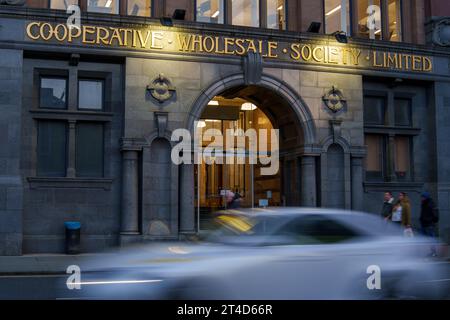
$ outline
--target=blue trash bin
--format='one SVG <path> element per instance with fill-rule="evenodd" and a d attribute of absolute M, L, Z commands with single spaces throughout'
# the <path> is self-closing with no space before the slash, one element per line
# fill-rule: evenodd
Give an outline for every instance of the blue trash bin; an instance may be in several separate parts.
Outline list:
<path fill-rule="evenodd" d="M 66 222 L 64 223 L 65 227 L 65 248 L 66 254 L 79 254 L 80 252 L 80 232 L 81 226 L 80 222 L 70 221 L 71 222 Z"/>

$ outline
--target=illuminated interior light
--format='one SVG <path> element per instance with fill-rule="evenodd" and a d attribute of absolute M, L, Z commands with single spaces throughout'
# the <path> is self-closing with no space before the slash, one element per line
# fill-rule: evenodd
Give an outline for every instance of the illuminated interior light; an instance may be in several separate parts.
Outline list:
<path fill-rule="evenodd" d="M 257 109 L 257 106 L 251 103 L 247 102 L 243 104 L 242 103 L 241 110 L 244 111 L 251 111 Z"/>
<path fill-rule="evenodd" d="M 110 8 L 112 3 L 112 0 L 108 0 L 105 5 L 105 7 Z"/>
<path fill-rule="evenodd" d="M 215 100 L 212 100 L 208 102 L 208 105 L 215 106 L 219 106 L 219 102 Z"/>
<path fill-rule="evenodd" d="M 211 17 L 213 18 L 217 18 L 219 16 L 220 12 L 218 9 Z"/>
<path fill-rule="evenodd" d="M 200 121 L 198 121 L 197 126 L 197 128 L 201 128 L 206 127 L 206 122 L 202 120 Z"/>
<path fill-rule="evenodd" d="M 378 30 L 375 32 L 374 33 L 374 34 L 378 34 L 382 31 L 380 30 L 382 29 Z"/>
<path fill-rule="evenodd" d="M 338 6 L 327 13 L 326 12 L 326 16 L 332 15 L 334 13 L 340 10 L 341 10 L 341 5 L 338 5 Z"/>
<path fill-rule="evenodd" d="M 283 5 L 281 5 L 276 9 L 279 11 L 283 10 Z"/>

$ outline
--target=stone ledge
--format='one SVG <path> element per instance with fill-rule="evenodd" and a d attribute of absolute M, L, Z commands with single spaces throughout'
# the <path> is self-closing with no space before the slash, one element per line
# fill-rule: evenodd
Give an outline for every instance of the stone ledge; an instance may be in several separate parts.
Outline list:
<path fill-rule="evenodd" d="M 113 183 L 113 179 L 103 178 L 78 178 L 56 177 L 28 177 L 27 180 L 29 183 L 31 189 L 52 188 L 77 188 L 98 189 L 102 189 L 107 191 L 111 190 L 111 184 Z"/>
<path fill-rule="evenodd" d="M 424 182 L 376 182 L 366 181 L 362 183 L 364 187 L 364 192 L 376 191 L 410 191 L 419 193 L 423 191 Z"/>

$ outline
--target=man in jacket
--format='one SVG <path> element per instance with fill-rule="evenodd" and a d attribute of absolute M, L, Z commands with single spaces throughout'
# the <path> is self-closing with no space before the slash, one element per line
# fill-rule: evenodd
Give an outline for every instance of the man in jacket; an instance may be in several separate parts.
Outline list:
<path fill-rule="evenodd" d="M 381 212 L 381 216 L 385 219 L 389 219 L 392 213 L 393 206 L 394 202 L 394 198 L 391 192 L 389 191 L 388 191 L 384 193 L 384 200 Z"/>
<path fill-rule="evenodd" d="M 428 192 L 423 192 L 421 196 L 421 208 L 420 221 L 423 234 L 430 237 L 435 238 L 435 225 L 438 221 L 438 212 L 433 200 Z M 431 256 L 436 256 L 436 250 L 435 246 L 431 246 Z"/>

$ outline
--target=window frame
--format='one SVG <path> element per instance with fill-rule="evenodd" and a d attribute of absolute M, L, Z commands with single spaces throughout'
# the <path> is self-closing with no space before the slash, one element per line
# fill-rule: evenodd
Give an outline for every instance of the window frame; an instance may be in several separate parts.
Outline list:
<path fill-rule="evenodd" d="M 129 0 L 119 0 L 119 15 L 125 15 L 129 17 L 151 18 L 154 17 L 155 17 L 155 11 L 154 0 L 150 0 L 150 16 L 136 15 L 132 15 L 128 13 L 128 8 Z"/>
<path fill-rule="evenodd" d="M 337 31 L 343 31 L 347 34 L 346 35 L 351 37 L 354 33 L 353 25 L 354 25 L 353 19 L 354 17 L 353 2 L 355 0 L 346 0 L 348 1 L 349 9 L 349 14 L 348 21 L 349 19 L 349 24 L 346 29 L 350 31 L 348 34 L 346 30 L 334 30 Z M 327 34 L 326 29 L 326 12 L 325 8 L 327 0 L 322 0 L 323 14 L 323 31 L 326 35 Z M 340 18 L 341 18 L 342 21 L 342 15 Z"/>
<path fill-rule="evenodd" d="M 41 72 L 39 72 L 38 77 L 39 77 L 38 92 L 38 109 L 47 110 L 68 110 L 69 86 L 69 76 L 63 75 L 58 75 L 48 74 Z M 42 90 L 42 80 L 43 78 L 52 79 L 61 79 L 65 80 L 66 84 L 65 95 L 65 104 L 64 108 L 45 107 L 41 106 Z"/>
<path fill-rule="evenodd" d="M 59 10 L 64 11 L 64 9 L 60 9 L 54 8 L 51 7 L 52 1 L 53 0 L 47 0 L 47 8 L 53 10 Z M 75 5 L 81 6 L 81 2 L 84 0 L 77 0 L 77 4 Z"/>
<path fill-rule="evenodd" d="M 106 136 L 105 131 L 106 130 L 105 123 L 96 121 L 77 121 L 75 128 L 75 162 L 74 164 L 76 176 L 78 178 L 104 178 L 105 176 L 105 148 L 106 144 L 105 140 Z M 77 148 L 78 144 L 78 135 L 79 129 L 80 124 L 92 124 L 96 125 L 101 126 L 102 132 L 101 150 L 102 148 L 101 159 L 102 167 L 101 174 L 97 176 L 95 175 L 79 175 L 78 152 Z"/>
<path fill-rule="evenodd" d="M 414 165 L 414 137 L 420 133 L 420 128 L 414 128 L 414 95 L 412 92 L 402 91 L 398 89 L 385 87 L 384 89 L 378 89 L 374 90 L 368 89 L 363 90 L 364 97 L 379 97 L 385 99 L 385 123 L 382 125 L 371 124 L 364 121 L 364 136 L 371 134 L 379 135 L 383 136 L 383 151 L 382 168 L 383 170 L 381 178 L 368 175 L 367 167 L 364 164 L 364 169 L 365 181 L 372 182 L 415 182 Z M 395 136 L 409 137 L 409 174 L 404 178 L 398 176 L 395 168 L 396 164 L 395 149 Z M 395 99 L 404 99 L 410 101 L 410 115 L 411 125 L 407 126 L 396 125 L 395 120 Z M 364 104 L 363 111 L 364 113 Z"/>
<path fill-rule="evenodd" d="M 387 154 L 387 136 L 384 134 L 382 134 L 364 133 L 364 144 L 367 145 L 366 142 L 366 136 L 368 135 L 372 135 L 380 137 L 381 141 L 381 145 L 380 149 L 382 154 L 381 155 L 380 166 L 381 164 L 381 170 L 379 174 L 374 174 L 378 171 L 369 171 L 368 172 L 366 163 L 364 163 L 365 175 L 365 180 L 368 181 L 374 182 L 385 181 L 387 176 L 387 161 L 388 163 Z"/>
<path fill-rule="evenodd" d="M 40 119 L 36 121 L 37 136 L 36 134 L 36 164 L 35 168 L 37 177 L 50 177 L 54 178 L 59 177 L 67 177 L 68 162 L 69 158 L 68 152 L 69 154 L 69 127 L 68 122 L 64 120 L 44 119 Z M 47 173 L 41 173 L 39 164 L 40 160 L 40 143 L 39 145 L 40 138 L 40 131 L 39 126 L 44 123 L 57 123 L 64 124 L 65 129 L 64 156 L 64 171 L 62 175 L 55 175 Z"/>
<path fill-rule="evenodd" d="M 354 9 L 355 9 L 354 3 L 359 0 L 348 0 L 350 3 L 351 27 L 351 31 L 355 38 L 362 39 L 366 39 L 371 41 L 375 40 L 375 41 L 379 40 L 383 41 L 396 42 L 404 42 L 405 27 L 404 20 L 405 22 L 404 15 L 404 1 L 400 0 L 400 21 L 401 27 L 400 25 L 401 35 L 399 41 L 393 41 L 388 39 L 389 29 L 389 19 L 388 4 L 388 0 L 380 0 L 381 30 L 381 35 L 380 39 L 372 39 L 364 37 L 360 37 L 357 29 L 357 23 L 355 23 L 358 16 Z M 325 3 L 324 6 L 325 9 Z"/>
<path fill-rule="evenodd" d="M 102 112 L 105 111 L 105 107 L 106 89 L 105 87 L 106 83 L 106 79 L 100 78 L 94 78 L 84 77 L 79 75 L 77 79 L 77 89 L 78 93 L 77 100 L 77 110 L 84 111 L 98 112 Z M 102 84 L 102 94 L 101 98 L 102 104 L 100 109 L 96 109 L 83 107 L 80 107 L 80 103 L 79 99 L 80 93 L 80 82 L 82 81 L 101 82 Z"/>
<path fill-rule="evenodd" d="M 259 16 L 259 26 L 256 27 L 252 26 L 248 26 L 236 25 L 232 24 L 232 14 L 231 1 L 227 0 L 223 0 L 224 12 L 224 20 L 223 25 L 231 25 L 239 27 L 258 28 L 262 28 L 270 30 L 279 31 L 288 31 L 288 0 L 284 0 L 283 8 L 285 21 L 284 24 L 284 29 L 276 29 L 268 28 L 267 23 L 267 0 L 259 0 L 259 8 L 258 12 Z M 194 22 L 201 23 L 207 23 L 220 25 L 222 23 L 201 22 L 197 20 L 197 5 L 198 1 L 194 0 L 194 4 L 193 8 L 194 12 Z"/>

